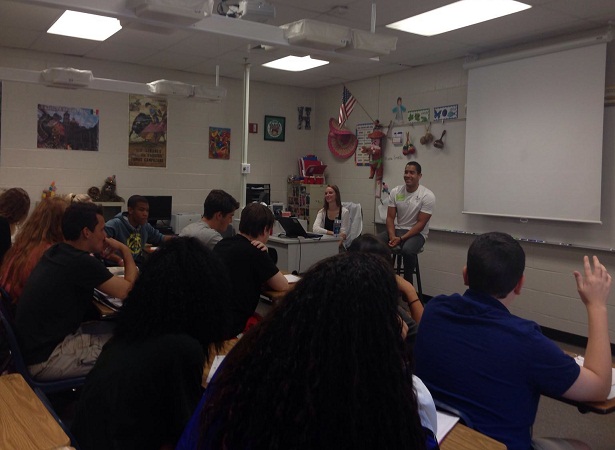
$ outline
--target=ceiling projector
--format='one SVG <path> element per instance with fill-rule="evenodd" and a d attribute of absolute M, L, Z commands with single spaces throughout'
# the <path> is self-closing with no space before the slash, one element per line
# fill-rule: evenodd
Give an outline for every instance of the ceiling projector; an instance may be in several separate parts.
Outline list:
<path fill-rule="evenodd" d="M 252 0 L 243 0 L 239 2 L 238 17 L 244 20 L 259 22 L 265 22 L 271 18 L 275 18 L 275 6 L 272 5 L 264 1 Z"/>

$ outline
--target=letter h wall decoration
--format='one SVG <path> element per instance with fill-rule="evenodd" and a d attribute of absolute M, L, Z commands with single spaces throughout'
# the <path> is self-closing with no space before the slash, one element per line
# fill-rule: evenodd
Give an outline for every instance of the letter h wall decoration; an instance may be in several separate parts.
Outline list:
<path fill-rule="evenodd" d="M 311 128 L 310 117 L 312 108 L 310 107 L 306 107 L 300 106 L 296 109 L 298 109 L 298 120 L 297 129 L 302 129 L 303 123 L 304 121 L 305 123 L 305 130 L 311 130 Z"/>

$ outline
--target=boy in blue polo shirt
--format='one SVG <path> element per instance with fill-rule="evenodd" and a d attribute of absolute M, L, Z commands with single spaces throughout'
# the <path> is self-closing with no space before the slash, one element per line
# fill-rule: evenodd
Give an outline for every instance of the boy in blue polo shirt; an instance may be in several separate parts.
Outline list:
<path fill-rule="evenodd" d="M 574 272 L 579 294 L 587 309 L 589 331 L 584 367 L 579 367 L 576 362 L 542 334 L 537 323 L 512 315 L 508 309 L 515 297 L 520 294 L 524 282 L 525 254 L 518 242 L 505 233 L 486 233 L 476 238 L 468 250 L 467 264 L 463 271 L 464 282 L 469 288 L 463 295 L 439 296 L 427 303 L 418 332 L 415 347 L 416 374 L 424 381 L 434 398 L 464 412 L 477 430 L 507 445 L 509 450 L 551 449 L 574 449 L 587 448 L 583 443 L 562 439 L 531 439 L 531 430 L 536 414 L 540 395 L 558 396 L 577 401 L 601 401 L 606 399 L 611 387 L 611 360 L 606 307 L 612 277 L 594 255 L 592 268 L 589 258 L 584 257 L 584 273 Z"/>

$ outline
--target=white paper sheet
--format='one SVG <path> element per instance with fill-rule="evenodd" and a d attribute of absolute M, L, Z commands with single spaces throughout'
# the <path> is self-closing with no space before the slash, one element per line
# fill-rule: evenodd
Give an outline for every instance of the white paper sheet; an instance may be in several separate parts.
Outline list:
<path fill-rule="evenodd" d="M 607 398 L 609 400 L 615 398 L 615 368 L 613 368 L 612 371 L 612 375 L 611 380 L 612 380 L 610 393 L 609 394 Z M 584 357 L 580 355 L 579 355 L 574 358 L 577 363 L 579 366 L 583 366 L 584 361 Z"/>
<path fill-rule="evenodd" d="M 294 283 L 298 282 L 301 278 L 295 275 L 291 274 L 287 274 L 283 276 L 285 276 L 289 284 L 290 283 Z"/>
<path fill-rule="evenodd" d="M 436 412 L 437 418 L 437 432 L 436 437 L 439 444 L 441 444 L 444 438 L 455 425 L 459 421 L 459 417 L 446 413 L 439 411 Z"/>

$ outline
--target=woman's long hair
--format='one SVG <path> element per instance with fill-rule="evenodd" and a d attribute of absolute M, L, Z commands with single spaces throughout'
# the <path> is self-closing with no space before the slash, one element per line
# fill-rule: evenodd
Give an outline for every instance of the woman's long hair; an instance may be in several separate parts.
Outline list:
<path fill-rule="evenodd" d="M 281 303 L 264 320 L 245 335 L 226 358 L 220 373 L 215 378 L 201 416 L 201 448 L 222 449 L 381 449 L 424 449 L 425 443 L 407 359 L 401 334 L 401 325 L 397 315 L 397 286 L 391 269 L 379 256 L 357 253 L 345 253 L 323 260 L 308 271 Z"/>
<path fill-rule="evenodd" d="M 113 338 L 137 341 L 170 333 L 184 333 L 200 341 L 207 358 L 209 345 L 223 340 L 228 318 L 228 296 L 231 289 L 229 280 L 221 261 L 196 238 L 188 237 L 178 237 L 165 242 L 147 261 L 119 313 Z"/>
<path fill-rule="evenodd" d="M 62 218 L 68 204 L 63 198 L 54 197 L 41 200 L 20 229 L 15 238 L 15 242 L 5 255 L 0 272 L 0 278 L 2 285 L 12 295 L 14 303 L 23 290 L 24 285 L 32 269 L 40 259 L 45 250 L 53 244 L 64 241 L 62 230 Z"/>
<path fill-rule="evenodd" d="M 329 188 L 333 189 L 336 195 L 336 204 L 340 210 L 341 211 L 342 206 L 341 202 L 341 198 L 340 191 L 337 185 L 327 185 L 327 188 Z M 323 207 L 325 212 L 329 210 L 329 204 L 325 199 Z"/>

